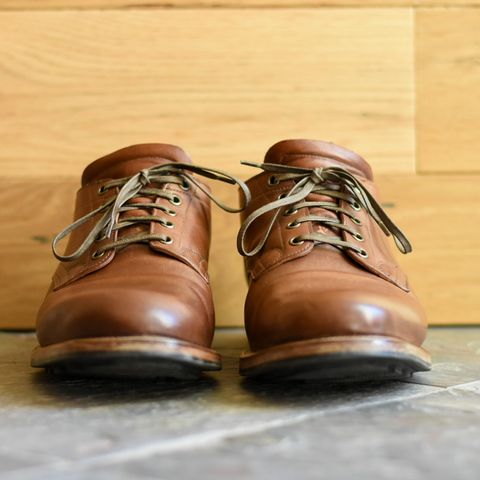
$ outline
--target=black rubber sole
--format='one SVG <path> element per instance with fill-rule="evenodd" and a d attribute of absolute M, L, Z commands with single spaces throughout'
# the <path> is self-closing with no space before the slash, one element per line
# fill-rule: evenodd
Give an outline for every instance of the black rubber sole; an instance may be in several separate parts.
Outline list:
<path fill-rule="evenodd" d="M 332 354 L 294 358 L 270 362 L 248 369 L 242 369 L 241 374 L 250 378 L 263 381 L 304 380 L 312 380 L 332 382 L 357 382 L 391 380 L 408 378 L 415 372 L 430 370 L 430 363 L 414 356 L 395 352 L 378 353 L 373 354 L 363 353 L 341 352 Z"/>
<path fill-rule="evenodd" d="M 167 358 L 153 354 L 121 352 L 115 353 L 90 353 L 86 355 L 78 355 L 63 359 L 45 367 L 45 371 L 58 376 L 123 379 L 154 379 L 158 378 L 169 379 L 192 380 L 200 377 L 204 371 L 219 370 L 217 366 L 198 359 L 185 360 L 184 358 Z"/>
<path fill-rule="evenodd" d="M 183 341 L 162 337 L 142 336 L 144 337 L 113 337 L 77 339 L 42 347 L 36 347 L 32 353 L 31 366 L 38 368 L 44 368 L 47 372 L 62 376 L 106 378 L 117 379 L 143 379 L 166 378 L 190 380 L 200 377 L 204 371 L 221 370 L 221 357 L 213 350 Z"/>

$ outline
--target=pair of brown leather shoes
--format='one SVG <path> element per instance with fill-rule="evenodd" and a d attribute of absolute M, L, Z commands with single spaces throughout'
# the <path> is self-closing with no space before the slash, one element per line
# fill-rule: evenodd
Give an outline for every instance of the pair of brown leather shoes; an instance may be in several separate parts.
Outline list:
<path fill-rule="evenodd" d="M 262 378 L 314 378 L 335 380 L 402 377 L 430 367 L 429 354 L 420 347 L 426 335 L 426 317 L 406 278 L 394 260 L 385 241 L 385 235 L 392 235 L 403 253 L 411 250 L 409 242 L 378 204 L 371 170 L 363 157 L 333 144 L 319 141 L 291 140 L 275 144 L 267 153 L 264 164 L 252 164 L 262 171 L 245 183 L 225 173 L 193 165 L 184 150 L 171 145 L 153 144 L 131 146 L 101 158 L 85 168 L 76 201 L 75 222 L 54 238 L 53 251 L 60 262 L 37 318 L 38 347 L 32 353 L 32 366 L 66 374 L 115 377 L 160 377 L 195 378 L 203 371 L 221 369 L 221 358 L 211 347 L 214 330 L 214 308 L 207 269 L 210 239 L 210 200 L 230 212 L 242 212 L 242 224 L 238 237 L 238 251 L 245 256 L 249 287 L 245 308 L 245 324 L 251 350 L 240 358 L 240 371 L 243 375 Z M 239 186 L 242 194 L 242 207 L 233 209 L 215 200 L 207 186 L 200 181 L 201 176 Z M 58 254 L 57 243 L 69 235 L 65 254 Z"/>

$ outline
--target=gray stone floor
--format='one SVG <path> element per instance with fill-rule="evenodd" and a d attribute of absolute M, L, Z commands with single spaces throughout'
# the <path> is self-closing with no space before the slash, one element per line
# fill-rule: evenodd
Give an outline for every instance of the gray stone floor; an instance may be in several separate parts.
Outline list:
<path fill-rule="evenodd" d="M 29 368 L 29 352 L 36 342 L 32 334 L 0 333 L 0 479 L 145 479 L 332 479 L 480 479 L 480 328 L 438 328 L 430 330 L 427 346 L 435 358 L 432 372 L 415 376 L 407 382 L 335 386 L 316 383 L 269 384 L 255 385 L 243 382 L 237 373 L 238 355 L 246 346 L 242 330 L 222 330 L 217 332 L 216 347 L 224 356 L 224 370 L 195 383 L 154 382 L 138 383 L 56 379 Z"/>

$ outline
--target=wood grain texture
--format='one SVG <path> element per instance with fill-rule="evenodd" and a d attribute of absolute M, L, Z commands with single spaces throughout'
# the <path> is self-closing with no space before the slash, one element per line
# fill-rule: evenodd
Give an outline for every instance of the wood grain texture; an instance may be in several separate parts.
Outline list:
<path fill-rule="evenodd" d="M 386 210 L 407 234 L 413 245 L 413 254 L 402 255 L 392 247 L 397 254 L 399 262 L 408 274 L 415 291 L 425 305 L 429 321 L 433 324 L 474 324 L 479 322 L 480 299 L 479 295 L 480 283 L 480 254 L 478 234 L 478 226 L 480 222 L 480 210 L 471 207 L 480 203 L 479 175 L 454 175 L 396 176 L 382 176 L 377 179 L 384 202 L 395 206 Z"/>
<path fill-rule="evenodd" d="M 55 266 L 49 243 L 54 233 L 69 223 L 80 170 L 94 158 L 129 144 L 154 141 L 176 143 L 188 149 L 197 164 L 221 168 L 246 177 L 251 171 L 239 165 L 239 160 L 260 160 L 269 145 L 283 138 L 324 138 L 357 150 L 372 163 L 390 213 L 414 243 L 414 254 L 399 257 L 433 324 L 478 323 L 480 275 L 474 266 L 479 265 L 478 228 L 480 196 L 477 187 L 480 175 L 462 176 L 455 172 L 479 172 L 480 122 L 480 8 L 370 8 L 403 6 L 480 5 L 480 1 L 432 0 L 278 0 L 174 0 L 167 5 L 181 8 L 145 8 L 166 5 L 162 0 L 0 0 L 0 157 L 3 205 L 15 204 L 15 215 L 8 207 L 0 210 L 2 260 L 0 264 L 0 328 L 30 328 Z M 235 252 L 235 238 L 239 219 L 213 208 L 213 236 L 210 270 L 219 325 L 242 325 L 246 287 L 242 260 Z M 212 184 L 224 201 L 237 202 L 236 192 Z M 419 172 L 448 172 L 452 175 L 415 175 L 415 153 Z M 299 8 L 337 5 L 343 8 Z"/>
<path fill-rule="evenodd" d="M 41 0 L 0 0 L 0 10 L 37 10 L 60 9 L 94 9 L 98 8 L 117 9 L 146 8 L 156 7 L 181 8 L 203 7 L 210 8 L 233 8 L 258 7 L 279 8 L 292 7 L 296 8 L 303 7 L 364 7 L 368 8 L 373 6 L 382 7 L 395 7 L 404 6 L 408 7 L 435 6 L 463 6 L 480 5 L 480 0 Z"/>
<path fill-rule="evenodd" d="M 480 9 L 444 9 L 440 10 L 420 9 L 416 14 L 417 142 L 419 170 L 423 172 L 459 172 L 480 171 L 480 158 L 478 154 L 480 144 Z"/>
<path fill-rule="evenodd" d="M 0 93 L 2 100 L 0 131 L 2 175 L 16 177 L 21 162 L 23 175 L 47 178 L 51 175 L 76 176 L 83 165 L 100 154 L 130 144 L 149 141 L 177 143 L 190 150 L 197 162 L 236 171 L 240 160 L 260 158 L 269 145 L 283 138 L 322 138 L 347 145 L 365 155 L 379 172 L 414 172 L 413 21 L 411 11 L 403 9 L 247 9 L 146 10 L 0 12 Z"/>
<path fill-rule="evenodd" d="M 1 182 L 0 199 L 3 205 L 15 205 L 15 213 L 9 208 L 1 208 L 0 213 L 0 221 L 2 225 L 2 234 L 0 238 L 1 259 L 0 266 L 0 328 L 34 328 L 36 312 L 49 286 L 52 275 L 57 263 L 51 252 L 50 242 L 55 234 L 72 221 L 75 193 L 78 181 L 67 180 L 63 182 L 19 181 L 11 181 L 3 178 Z"/>
<path fill-rule="evenodd" d="M 471 203 L 480 204 L 480 192 L 477 188 L 480 176 L 428 176 L 397 175 L 378 177 L 383 201 L 390 215 L 405 230 L 414 245 L 414 253 L 406 256 L 399 255 L 399 259 L 409 275 L 414 288 L 426 307 L 431 324 L 468 324 L 478 323 L 480 275 L 480 251 L 478 247 L 477 227 L 480 222 L 480 211 L 470 209 Z M 2 259 L 0 266 L 0 308 L 2 312 L 0 328 L 32 328 L 36 311 L 48 286 L 56 262 L 51 255 L 49 242 L 53 235 L 70 222 L 77 181 L 53 182 L 23 182 L 3 180 L 0 201 L 4 205 L 8 203 L 16 205 L 16 215 L 12 216 L 8 209 L 0 209 L 0 221 L 4 228 L 0 241 Z M 210 267 L 218 325 L 243 325 L 243 303 L 247 291 L 242 258 L 236 253 L 235 240 L 239 224 L 239 218 L 213 208 L 213 236 Z M 237 193 L 229 186 L 213 185 L 215 192 L 224 201 L 237 203 Z"/>

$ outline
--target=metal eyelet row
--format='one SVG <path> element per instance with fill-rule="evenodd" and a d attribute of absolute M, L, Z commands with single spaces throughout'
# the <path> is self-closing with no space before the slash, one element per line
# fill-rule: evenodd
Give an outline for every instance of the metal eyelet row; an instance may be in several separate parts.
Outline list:
<path fill-rule="evenodd" d="M 304 244 L 304 240 L 299 239 L 299 237 L 293 237 L 289 239 L 289 244 L 293 246 L 298 246 Z M 292 207 L 283 212 L 283 216 L 288 216 L 296 214 L 299 210 Z M 291 229 L 299 227 L 301 223 L 295 220 L 287 224 L 287 228 Z M 364 236 L 357 232 L 356 232 L 351 235 L 359 242 L 363 242 L 365 240 Z M 361 205 L 357 202 L 349 203 L 353 210 L 357 211 L 361 211 Z M 365 249 L 359 250 L 361 251 L 356 251 L 357 255 L 363 258 L 368 258 L 368 253 Z M 357 225 L 362 225 L 361 220 L 356 217 L 351 217 L 351 221 Z M 273 176 L 269 178 L 269 185 L 273 185 L 272 180 L 271 180 Z M 278 199 L 284 198 L 285 194 L 281 194 Z"/>
<path fill-rule="evenodd" d="M 363 242 L 365 240 L 364 236 L 357 232 L 356 232 L 352 234 L 352 237 L 359 242 Z M 362 249 L 359 251 L 354 252 L 359 256 L 363 258 L 368 258 L 369 256 L 368 252 L 364 249 Z M 351 208 L 356 211 L 360 211 L 362 208 L 360 204 L 355 201 L 350 203 Z M 362 225 L 362 223 L 360 219 L 356 217 L 351 217 L 352 222 L 358 226 Z"/>
<path fill-rule="evenodd" d="M 172 205 L 179 206 L 182 204 L 182 200 L 180 196 L 175 195 L 169 200 Z M 92 253 L 91 258 L 95 260 L 104 256 L 107 250 L 100 251 L 96 250 Z M 162 243 L 168 245 L 173 243 L 173 240 L 170 236 L 166 236 L 165 238 L 158 240 Z M 187 191 L 191 189 L 190 183 L 184 180 L 180 187 L 185 191 Z M 110 189 L 103 185 L 98 188 L 98 195 L 103 195 Z M 174 228 L 174 223 L 169 221 L 161 221 L 161 225 L 167 228 Z M 163 210 L 167 215 L 172 216 L 176 216 L 176 211 L 172 210 Z M 96 240 L 98 242 L 105 240 L 107 237 L 104 235 L 99 235 Z"/>
<path fill-rule="evenodd" d="M 304 240 L 301 240 L 297 237 L 293 237 L 289 239 L 289 244 L 293 246 L 299 246 L 304 244 Z M 296 209 L 292 206 L 283 212 L 283 216 L 289 216 L 294 215 L 298 213 L 298 209 Z M 301 223 L 295 220 L 287 224 L 287 229 L 292 229 L 300 227 Z M 269 178 L 268 185 L 275 185 L 279 183 L 278 179 L 273 175 Z M 287 195 L 286 191 L 278 196 L 278 200 L 279 199 L 285 198 Z"/>
<path fill-rule="evenodd" d="M 352 234 L 353 238 L 359 242 L 364 242 L 365 239 L 364 236 L 357 232 Z M 360 211 L 362 209 L 361 205 L 357 202 L 353 201 L 355 202 L 350 203 L 351 208 L 356 211 Z M 369 256 L 368 252 L 364 249 L 361 250 L 356 252 L 358 256 L 362 257 L 363 258 L 368 258 Z M 352 217 L 351 219 L 353 223 L 359 226 L 363 224 L 362 223 L 360 219 L 356 217 Z"/>

